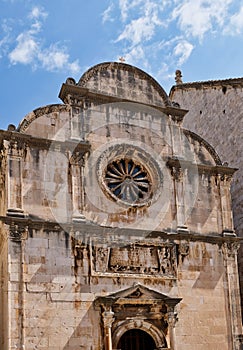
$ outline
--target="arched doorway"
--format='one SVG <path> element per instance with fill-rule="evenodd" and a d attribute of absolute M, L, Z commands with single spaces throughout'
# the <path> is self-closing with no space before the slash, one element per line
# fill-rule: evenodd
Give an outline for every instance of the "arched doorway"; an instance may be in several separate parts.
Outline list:
<path fill-rule="evenodd" d="M 132 329 L 127 331 L 121 336 L 121 337 L 118 343 L 117 349 L 122 350 L 152 350 L 156 349 L 156 346 L 154 341 L 152 337 L 146 332 L 139 329 Z"/>

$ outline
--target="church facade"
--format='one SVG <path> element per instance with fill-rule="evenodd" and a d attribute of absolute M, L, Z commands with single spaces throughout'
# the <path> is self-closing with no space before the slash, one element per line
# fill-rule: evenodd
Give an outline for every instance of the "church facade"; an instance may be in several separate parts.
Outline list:
<path fill-rule="evenodd" d="M 137 68 L 123 63 L 107 62 L 96 65 L 85 72 L 78 82 L 69 77 L 62 86 L 59 96 L 63 103 L 41 107 L 28 114 L 16 128 L 12 125 L 0 133 L 1 154 L 0 195 L 0 270 L 1 276 L 0 305 L 0 349 L 105 350 L 159 350 L 202 350 L 240 350 L 242 345 L 242 327 L 237 257 L 240 241 L 234 230 L 231 206 L 230 185 L 236 169 L 224 163 L 211 145 L 195 132 L 181 127 L 187 116 L 189 107 L 169 97 L 164 90 L 151 76 Z"/>

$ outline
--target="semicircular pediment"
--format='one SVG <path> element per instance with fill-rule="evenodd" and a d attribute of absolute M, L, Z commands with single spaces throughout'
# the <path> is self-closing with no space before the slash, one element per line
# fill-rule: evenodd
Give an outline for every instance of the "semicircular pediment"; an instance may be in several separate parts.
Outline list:
<path fill-rule="evenodd" d="M 77 84 L 78 86 L 97 91 L 101 93 L 121 97 L 119 98 L 127 99 L 139 102 L 152 104 L 164 107 L 171 106 L 171 103 L 167 94 L 165 91 L 155 79 L 145 72 L 138 68 L 124 63 L 116 62 L 104 62 L 106 63 L 101 63 L 94 66 L 84 73 Z"/>

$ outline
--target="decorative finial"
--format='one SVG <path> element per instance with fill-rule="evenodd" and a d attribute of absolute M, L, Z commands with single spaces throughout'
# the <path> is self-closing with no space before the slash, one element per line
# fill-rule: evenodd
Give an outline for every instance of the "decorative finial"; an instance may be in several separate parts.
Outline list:
<path fill-rule="evenodd" d="M 119 61 L 123 63 L 124 61 L 125 63 L 125 59 L 122 55 L 120 58 L 119 56 Z"/>
<path fill-rule="evenodd" d="M 183 83 L 182 78 L 182 74 L 180 70 L 176 70 L 175 74 L 175 78 L 176 84 L 182 84 Z"/>

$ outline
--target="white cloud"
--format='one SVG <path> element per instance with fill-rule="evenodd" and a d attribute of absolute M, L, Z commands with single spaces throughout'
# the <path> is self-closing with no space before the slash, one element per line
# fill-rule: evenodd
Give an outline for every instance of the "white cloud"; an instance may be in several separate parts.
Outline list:
<path fill-rule="evenodd" d="M 130 50 L 124 55 L 125 60 L 128 64 L 141 66 L 148 67 L 148 62 L 143 48 L 141 48 L 143 47 L 139 45 L 135 47 L 134 47 Z"/>
<path fill-rule="evenodd" d="M 27 17 L 31 19 L 30 29 L 23 32 L 18 35 L 16 39 L 16 44 L 15 48 L 10 51 L 8 55 L 11 64 L 15 65 L 20 64 L 31 65 L 33 69 L 40 67 L 45 69 L 51 71 L 67 70 L 73 73 L 78 73 L 80 70 L 78 60 L 74 61 L 70 61 L 70 56 L 67 52 L 67 48 L 65 46 L 61 47 L 60 45 L 56 43 L 52 44 L 48 47 L 44 47 L 43 41 L 39 36 L 41 30 L 43 25 L 43 21 L 48 15 L 42 8 L 35 6 Z"/>
<path fill-rule="evenodd" d="M 10 62 L 15 65 L 16 63 L 28 64 L 32 63 L 37 54 L 39 49 L 38 46 L 39 45 L 35 38 L 28 32 L 24 32 L 26 33 L 21 33 L 17 38 L 17 45 L 15 48 L 9 55 Z"/>
<path fill-rule="evenodd" d="M 124 23 L 127 20 L 128 16 L 128 12 L 133 8 L 141 4 L 142 3 L 144 3 L 144 0 L 119 0 L 119 6 L 121 13 L 121 18 Z"/>
<path fill-rule="evenodd" d="M 32 19 L 37 19 L 41 18 L 45 19 L 48 15 L 48 13 L 44 11 L 45 10 L 41 7 L 35 6 L 35 8 L 34 6 L 29 14 L 29 18 Z"/>
<path fill-rule="evenodd" d="M 126 24 L 124 29 L 118 37 L 116 41 L 117 42 L 124 40 L 126 40 L 132 43 L 132 45 L 136 45 L 142 42 L 150 40 L 153 36 L 157 27 L 163 25 L 159 18 L 158 13 L 158 5 L 150 0 L 147 0 L 144 4 L 143 10 L 143 14 L 139 18 L 131 20 L 128 24 Z M 124 13 L 126 7 L 126 11 L 133 6 L 137 6 L 142 0 L 134 0 L 128 5 L 126 0 L 119 1 L 124 4 L 123 5 L 122 15 L 123 17 L 127 16 L 127 12 Z"/>
<path fill-rule="evenodd" d="M 187 61 L 191 54 L 194 47 L 192 44 L 187 41 L 183 40 L 176 45 L 174 49 L 174 54 L 178 59 L 178 65 L 180 66 Z"/>
<path fill-rule="evenodd" d="M 179 28 L 188 36 L 199 37 L 197 38 L 202 39 L 205 33 L 211 30 L 213 30 L 214 24 L 221 26 L 224 24 L 226 18 L 228 13 L 228 9 L 233 0 L 219 0 L 215 1 L 209 0 L 185 0 L 182 4 L 178 5 L 172 12 L 172 19 L 178 19 Z"/>
<path fill-rule="evenodd" d="M 111 15 L 112 11 L 114 7 L 112 3 L 111 5 L 109 5 L 107 9 L 102 13 L 102 23 L 104 23 L 110 21 L 114 21 L 114 20 Z"/>
<path fill-rule="evenodd" d="M 125 39 L 126 40 L 130 41 L 134 46 L 142 41 L 151 39 L 154 33 L 155 26 L 148 18 L 144 17 L 136 20 L 134 20 L 126 26 L 125 26 L 124 30 L 119 36 L 117 39 L 117 42 Z"/>
<path fill-rule="evenodd" d="M 80 73 L 81 68 L 80 67 L 78 59 L 76 59 L 76 60 L 70 63 L 68 63 L 69 70 L 74 74 Z"/>
<path fill-rule="evenodd" d="M 54 71 L 61 70 L 65 69 L 70 71 L 73 73 L 78 73 L 80 70 L 80 68 L 77 60 L 73 62 L 69 62 L 70 58 L 68 52 L 67 54 L 66 49 L 65 47 L 61 48 L 58 47 L 58 45 L 52 45 L 47 49 L 43 50 L 38 53 L 38 58 L 40 62 L 42 65 L 42 67 L 49 71 Z"/>
<path fill-rule="evenodd" d="M 0 40 L 0 58 L 8 51 L 8 47 L 11 42 L 11 32 L 12 28 L 11 27 L 8 23 L 7 20 L 3 20 L 1 27 L 2 29 L 3 36 Z"/>
<path fill-rule="evenodd" d="M 231 17 L 227 26 L 226 27 L 224 32 L 227 34 L 233 34 L 231 35 L 239 34 L 243 33 L 243 6 L 241 6 L 238 13 L 236 13 L 233 15 Z"/>
<path fill-rule="evenodd" d="M 129 7 L 129 0 L 119 0 L 119 5 L 121 13 L 121 17 L 122 21 L 126 21 L 128 13 Z"/>

